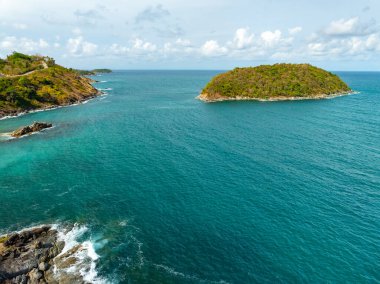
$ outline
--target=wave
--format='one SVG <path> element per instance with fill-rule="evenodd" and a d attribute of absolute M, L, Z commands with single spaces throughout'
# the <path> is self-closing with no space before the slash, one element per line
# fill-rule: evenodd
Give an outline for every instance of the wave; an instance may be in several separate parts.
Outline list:
<path fill-rule="evenodd" d="M 332 99 L 345 96 L 348 96 L 360 94 L 360 92 L 358 91 L 352 91 L 352 92 L 345 94 L 334 94 L 329 97 L 326 97 L 326 99 Z"/>
<path fill-rule="evenodd" d="M 98 88 L 98 90 L 103 91 L 110 91 L 114 89 L 110 88 Z"/>
<path fill-rule="evenodd" d="M 106 279 L 99 277 L 96 267 L 96 262 L 100 257 L 96 252 L 95 246 L 102 246 L 106 243 L 99 241 L 100 238 L 93 239 L 91 238 L 81 241 L 86 233 L 87 234 L 89 230 L 87 226 L 75 224 L 72 228 L 67 228 L 60 225 L 53 225 L 53 228 L 58 231 L 58 237 L 59 241 L 63 241 L 65 245 L 62 251 L 54 260 L 54 273 L 57 279 L 69 279 L 72 281 L 82 279 L 86 283 L 109 283 Z M 69 267 L 66 263 L 70 263 Z"/>
<path fill-rule="evenodd" d="M 182 278 L 184 279 L 196 281 L 202 283 L 213 283 L 226 284 L 230 282 L 223 281 L 225 280 L 215 281 L 207 280 L 198 278 L 197 276 L 184 274 L 184 273 L 176 271 L 176 270 L 168 266 L 161 264 L 154 264 L 154 268 L 155 266 L 156 268 L 164 271 L 167 273 L 176 277 Z"/>
<path fill-rule="evenodd" d="M 8 119 L 17 118 L 24 115 L 29 114 L 41 112 L 49 111 L 57 109 L 80 105 L 85 104 L 92 100 L 93 100 L 100 96 L 95 96 L 97 97 L 92 97 L 86 100 L 71 104 L 59 106 L 57 106 L 41 109 L 33 110 L 25 112 L 21 112 L 15 115 L 5 116 L 0 118 L 0 120 L 3 120 Z"/>
<path fill-rule="evenodd" d="M 46 128 L 39 131 L 26 134 L 19 137 L 15 137 L 11 136 L 11 132 L 7 133 L 0 133 L 0 142 L 3 142 L 15 139 L 19 140 L 20 139 L 28 137 L 33 135 L 37 135 L 42 133 L 43 132 L 47 131 L 56 127 L 57 126 L 51 126 L 53 127 Z"/>
<path fill-rule="evenodd" d="M 11 133 L 0 133 L 0 142 L 4 141 L 8 141 L 9 140 L 15 139 L 12 135 L 11 137 Z"/>

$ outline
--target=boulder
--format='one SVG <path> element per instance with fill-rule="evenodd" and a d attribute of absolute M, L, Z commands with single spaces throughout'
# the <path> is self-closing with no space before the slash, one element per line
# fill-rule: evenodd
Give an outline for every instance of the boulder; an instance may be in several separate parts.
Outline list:
<path fill-rule="evenodd" d="M 49 268 L 49 264 L 45 262 L 41 262 L 40 264 L 39 262 L 38 268 L 39 270 L 44 271 L 48 270 Z"/>
<path fill-rule="evenodd" d="M 20 128 L 11 133 L 11 136 L 17 138 L 30 134 L 41 131 L 41 130 L 52 127 L 52 124 L 48 123 L 40 122 L 34 122 L 32 125 L 23 127 Z"/>

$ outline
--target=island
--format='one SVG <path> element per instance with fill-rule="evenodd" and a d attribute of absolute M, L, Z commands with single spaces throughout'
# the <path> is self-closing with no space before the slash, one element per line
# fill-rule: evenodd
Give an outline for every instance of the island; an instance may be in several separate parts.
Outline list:
<path fill-rule="evenodd" d="M 85 70 L 75 69 L 76 72 L 80 75 L 90 76 L 91 75 L 95 75 L 107 73 L 112 73 L 112 70 L 108 69 L 101 69 Z"/>
<path fill-rule="evenodd" d="M 255 67 L 241 68 L 236 68 L 231 71 L 217 75 L 208 83 L 197 98 L 205 102 L 213 102 L 235 100 L 281 101 L 286 100 L 319 99 L 327 98 L 352 93 L 352 90 L 336 75 L 332 73 L 308 64 L 284 64 L 264 65 Z"/>
<path fill-rule="evenodd" d="M 68 69 L 55 63 L 54 59 L 46 56 L 34 55 L 32 56 L 15 52 L 4 59 L 0 59 L 0 118 L 7 116 L 12 116 L 36 110 L 40 110 L 79 103 L 102 94 L 96 88 L 92 86 L 93 80 L 82 76 L 72 69 Z"/>

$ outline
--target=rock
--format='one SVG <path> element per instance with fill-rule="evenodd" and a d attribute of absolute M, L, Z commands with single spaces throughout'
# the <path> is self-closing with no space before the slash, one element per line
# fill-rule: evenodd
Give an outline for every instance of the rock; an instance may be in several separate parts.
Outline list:
<path fill-rule="evenodd" d="M 17 240 L 18 238 L 18 234 L 12 234 L 4 243 L 5 246 L 10 246 L 14 244 Z"/>
<path fill-rule="evenodd" d="M 60 241 L 56 243 L 56 245 L 60 251 L 62 251 L 65 245 L 65 242 L 61 241 Z"/>
<path fill-rule="evenodd" d="M 27 278 L 25 274 L 21 275 L 20 275 L 15 278 L 14 279 L 14 283 L 27 284 Z"/>
<path fill-rule="evenodd" d="M 41 241 L 35 241 L 34 245 L 34 249 L 38 249 L 42 247 L 42 245 Z"/>
<path fill-rule="evenodd" d="M 38 283 L 39 279 L 41 279 L 43 277 L 43 273 L 37 269 L 36 268 L 29 272 L 30 282 L 33 283 Z"/>
<path fill-rule="evenodd" d="M 61 253 L 65 245 L 64 241 L 58 241 L 58 231 L 48 227 L 38 227 L 0 237 L 0 253 L 1 257 L 0 262 L 0 283 L 8 284 L 19 283 L 32 284 L 34 283 L 39 284 L 44 283 L 55 284 L 88 283 L 83 280 L 81 273 L 77 271 L 74 272 L 68 269 L 77 264 L 78 260 L 75 255 L 83 249 L 81 243 L 75 246 L 66 252 L 62 254 Z M 55 269 L 58 269 L 59 273 L 55 274 Z M 6 241 L 9 246 L 5 246 Z"/>
<path fill-rule="evenodd" d="M 38 122 L 34 122 L 32 125 L 23 127 L 20 128 L 11 133 L 11 136 L 14 137 L 18 138 L 23 136 L 29 134 L 41 131 L 41 130 L 52 127 L 52 124 L 48 123 Z M 41 233 L 46 231 L 44 227 L 36 229 L 35 228 L 36 232 L 33 234 L 41 234 Z"/>
<path fill-rule="evenodd" d="M 49 269 L 49 264 L 45 262 L 41 262 L 38 266 L 38 269 L 42 271 L 45 271 Z"/>

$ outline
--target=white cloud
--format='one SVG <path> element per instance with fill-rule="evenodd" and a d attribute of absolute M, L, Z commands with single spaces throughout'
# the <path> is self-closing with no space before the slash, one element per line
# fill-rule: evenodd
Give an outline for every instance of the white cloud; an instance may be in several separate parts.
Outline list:
<path fill-rule="evenodd" d="M 254 34 L 250 32 L 249 28 L 240 28 L 236 30 L 234 38 L 232 42 L 232 47 L 235 48 L 240 49 L 244 49 L 248 47 L 252 46 L 252 45 L 254 41 Z"/>
<path fill-rule="evenodd" d="M 359 17 L 352 17 L 354 18 L 346 19 L 341 19 L 334 21 L 333 21 L 323 30 L 324 34 L 331 36 L 351 36 L 355 35 L 360 36 L 367 35 L 373 31 L 374 23 L 361 23 Z"/>
<path fill-rule="evenodd" d="M 298 26 L 296 27 L 295 27 L 288 29 L 289 34 L 291 35 L 295 35 L 301 32 L 302 32 L 303 28 L 302 30 L 302 27 Z"/>
<path fill-rule="evenodd" d="M 379 51 L 380 49 L 380 38 L 378 34 L 372 34 L 366 39 L 365 44 L 367 49 L 370 50 L 375 50 Z"/>
<path fill-rule="evenodd" d="M 347 57 L 348 56 L 352 58 L 356 56 L 362 56 L 369 57 L 375 51 L 380 51 L 380 39 L 378 34 L 373 34 L 363 37 L 354 36 L 352 37 L 338 38 L 334 38 L 329 40 L 313 42 L 309 43 L 307 46 L 308 51 L 310 55 L 329 58 L 331 59 Z"/>
<path fill-rule="evenodd" d="M 276 30 L 274 31 L 266 31 L 261 33 L 261 38 L 265 45 L 270 47 L 273 46 L 279 42 L 280 42 L 282 34 L 280 30 Z"/>
<path fill-rule="evenodd" d="M 23 30 L 27 29 L 27 25 L 20 23 L 15 23 L 11 26 L 16 29 Z"/>
<path fill-rule="evenodd" d="M 72 32 L 74 35 L 78 35 L 78 36 L 82 34 L 82 32 L 80 28 L 77 27 L 73 29 Z"/>
<path fill-rule="evenodd" d="M 146 42 L 138 38 L 137 38 L 133 41 L 132 50 L 139 51 L 145 51 L 152 52 L 156 50 L 157 48 L 158 47 L 154 44 L 150 42 Z"/>
<path fill-rule="evenodd" d="M 1 41 L 0 42 L 0 49 L 6 51 L 4 52 L 9 52 L 16 51 L 30 53 L 42 51 L 50 46 L 48 42 L 43 39 L 36 40 L 36 41 L 25 37 L 19 38 L 12 36 L 10 37 L 6 37 Z"/>
<path fill-rule="evenodd" d="M 175 43 L 180 46 L 189 47 L 191 46 L 191 41 L 186 39 L 178 38 Z"/>
<path fill-rule="evenodd" d="M 166 55 L 175 54 L 173 53 L 182 54 L 188 54 L 194 52 L 194 48 L 192 45 L 191 41 L 186 39 L 179 38 L 173 42 L 166 42 L 163 47 L 163 53 Z"/>
<path fill-rule="evenodd" d="M 229 50 L 225 47 L 219 45 L 217 41 L 213 40 L 208 40 L 210 41 L 206 41 L 201 47 L 200 50 L 202 55 L 209 56 L 218 56 L 226 54 L 228 51 Z"/>
<path fill-rule="evenodd" d="M 127 47 L 123 46 L 119 44 L 114 43 L 114 44 L 111 45 L 109 49 L 112 54 L 115 55 L 122 55 L 127 53 L 130 49 Z"/>
<path fill-rule="evenodd" d="M 69 38 L 67 44 L 67 48 L 69 52 L 70 55 L 79 57 L 82 56 L 87 56 L 94 55 L 98 48 L 99 47 L 95 44 L 84 40 L 85 39 L 81 36 L 77 36 L 76 38 Z"/>
<path fill-rule="evenodd" d="M 120 56 L 121 55 L 131 57 L 138 57 L 144 55 L 151 55 L 151 54 L 159 51 L 157 45 L 152 43 L 148 41 L 145 41 L 139 38 L 135 38 L 137 39 L 132 40 L 130 45 L 128 46 L 122 45 L 115 43 L 111 45 L 108 49 L 108 51 L 112 54 L 116 56 Z"/>

